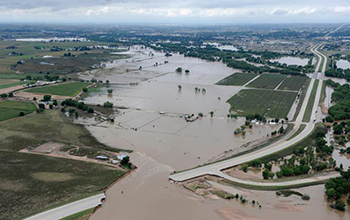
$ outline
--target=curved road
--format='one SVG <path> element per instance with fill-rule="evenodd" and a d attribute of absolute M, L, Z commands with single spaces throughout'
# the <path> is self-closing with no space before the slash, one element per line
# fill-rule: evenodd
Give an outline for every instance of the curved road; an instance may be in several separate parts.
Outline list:
<path fill-rule="evenodd" d="M 312 132 L 315 126 L 316 121 L 316 113 L 321 93 L 325 69 L 326 69 L 327 57 L 317 51 L 320 46 L 314 46 L 311 50 L 319 59 L 314 73 L 307 91 L 305 98 L 298 116 L 295 122 L 294 131 L 297 131 L 301 124 L 303 124 L 302 120 L 306 110 L 310 97 L 313 86 L 316 80 L 319 80 L 319 82 L 314 103 L 310 120 L 303 131 L 295 137 L 289 140 L 283 139 L 264 148 L 238 157 L 222 161 L 196 168 L 186 171 L 170 175 L 169 179 L 179 182 L 206 175 L 215 175 L 238 183 L 254 185 L 277 186 L 289 186 L 297 184 L 308 183 L 328 179 L 328 178 L 337 176 L 339 174 L 334 174 L 321 177 L 315 177 L 286 182 L 270 183 L 263 183 L 243 180 L 229 176 L 221 171 L 253 160 L 277 152 L 295 144 L 302 140 Z M 318 72 L 320 66 L 323 58 L 324 60 L 321 73 Z"/>

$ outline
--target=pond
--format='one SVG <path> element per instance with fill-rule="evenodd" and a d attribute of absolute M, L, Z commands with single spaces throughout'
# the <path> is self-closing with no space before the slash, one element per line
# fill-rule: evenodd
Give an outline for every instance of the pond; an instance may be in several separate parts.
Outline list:
<path fill-rule="evenodd" d="M 273 62 L 278 62 L 282 64 L 293 65 L 299 65 L 304 66 L 308 64 L 309 59 L 305 58 L 294 57 L 288 56 L 284 56 L 286 57 L 282 57 L 278 59 L 274 59 L 270 61 Z"/>
<path fill-rule="evenodd" d="M 338 60 L 336 63 L 338 68 L 345 69 L 350 69 L 350 62 L 347 60 L 340 59 L 342 60 Z"/>

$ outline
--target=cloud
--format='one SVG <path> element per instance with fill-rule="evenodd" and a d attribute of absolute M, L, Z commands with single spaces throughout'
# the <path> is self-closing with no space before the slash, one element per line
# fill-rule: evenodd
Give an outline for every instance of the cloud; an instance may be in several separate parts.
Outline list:
<path fill-rule="evenodd" d="M 344 0 L 279 0 L 218 0 L 214 1 L 192 0 L 174 0 L 170 1 L 158 0 L 0 0 L 0 19 L 5 20 L 33 20 L 40 21 L 44 20 L 57 21 L 68 20 L 79 21 L 107 21 L 111 22 L 128 21 L 153 22 L 151 21 L 166 22 L 169 20 L 176 21 L 192 22 L 201 19 L 207 19 L 207 21 L 225 22 L 230 21 L 243 21 L 247 20 L 258 23 L 265 22 L 276 22 L 276 16 L 279 17 L 278 22 L 306 22 L 316 20 L 320 22 L 324 21 L 329 22 L 347 22 L 350 18 L 350 0 Z M 336 15 L 342 12 L 342 16 Z"/>
<path fill-rule="evenodd" d="M 288 11 L 281 9 L 274 9 L 271 13 L 271 15 L 284 15 L 288 14 Z"/>

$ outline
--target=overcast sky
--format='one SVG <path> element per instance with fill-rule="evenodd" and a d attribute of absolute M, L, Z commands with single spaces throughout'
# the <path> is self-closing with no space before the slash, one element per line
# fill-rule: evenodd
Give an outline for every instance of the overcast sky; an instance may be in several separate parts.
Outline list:
<path fill-rule="evenodd" d="M 119 22 L 123 23 L 127 22 L 138 23 L 143 22 L 154 23 L 186 23 L 190 24 L 217 23 L 231 24 L 240 23 L 323 23 L 328 22 L 335 23 L 350 22 L 350 0 L 0 0 L 0 17 L 1 21 L 33 21 L 50 22 L 54 21 L 61 22 Z"/>

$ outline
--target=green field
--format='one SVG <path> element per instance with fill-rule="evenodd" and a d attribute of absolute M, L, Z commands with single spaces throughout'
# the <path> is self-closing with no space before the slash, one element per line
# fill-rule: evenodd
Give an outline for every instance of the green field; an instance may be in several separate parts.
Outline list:
<path fill-rule="evenodd" d="M 84 71 L 91 68 L 94 64 L 97 64 L 106 59 L 119 59 L 125 57 L 124 55 L 110 54 L 111 50 L 100 50 L 78 51 L 70 51 L 70 53 L 76 55 L 76 57 L 63 57 L 64 53 L 68 53 L 65 49 L 71 49 L 75 47 L 84 46 L 109 45 L 109 42 L 95 42 L 91 41 L 87 42 L 52 42 L 48 43 L 36 42 L 28 42 L 0 41 L 0 79 L 22 79 L 29 75 L 33 77 L 43 77 L 43 74 L 37 74 L 41 72 L 45 73 L 47 72 L 61 74 L 69 74 Z M 40 62 L 48 62 L 46 61 L 55 63 L 55 65 L 41 65 Z M 58 47 L 63 49 L 62 51 L 50 51 L 54 47 Z M 19 60 L 24 60 L 24 65 L 16 65 Z M 15 49 L 5 49 L 9 46 L 13 46 L 18 47 Z M 13 52 L 24 55 L 8 55 Z M 50 55 L 54 58 L 42 58 L 46 55 Z M 17 70 L 18 71 L 24 74 L 20 74 L 16 73 Z"/>
<path fill-rule="evenodd" d="M 31 113 L 36 110 L 36 107 L 34 103 L 28 102 L 8 101 L 0 101 L 0 121 L 2 121 L 17 117 L 19 116 L 20 112 L 24 112 L 22 113 L 27 114 Z"/>
<path fill-rule="evenodd" d="M 303 117 L 303 122 L 309 122 L 311 117 L 313 108 L 316 95 L 319 82 L 319 80 L 316 80 L 313 85 L 309 100 L 306 108 L 305 113 Z"/>
<path fill-rule="evenodd" d="M 299 91 L 305 83 L 307 79 L 307 77 L 294 76 L 290 76 L 285 80 L 284 81 L 278 88 L 278 90 L 290 90 Z"/>
<path fill-rule="evenodd" d="M 73 82 L 71 83 L 67 83 L 49 86 L 45 86 L 33 88 L 32 89 L 24 90 L 27 92 L 34 93 L 47 94 L 65 96 L 75 96 L 84 88 L 90 84 L 90 83 Z"/>
<path fill-rule="evenodd" d="M 275 89 L 287 76 L 286 75 L 270 74 L 264 74 L 260 76 L 260 77 L 248 84 L 248 87 L 257 88 L 271 89 Z"/>
<path fill-rule="evenodd" d="M 97 148 L 101 145 L 83 126 L 77 125 L 72 122 L 62 113 L 58 110 L 48 110 L 40 114 L 32 114 L 22 117 L 2 122 L 0 128 L 0 160 L 2 164 L 0 167 L 0 207 L 1 219 L 16 219 L 62 204 L 86 197 L 100 192 L 120 177 L 126 172 L 108 166 L 80 161 L 18 152 L 20 150 L 30 146 L 35 146 L 43 143 L 49 140 L 56 142 L 60 142 L 80 146 L 92 146 Z"/>
<path fill-rule="evenodd" d="M 251 114 L 258 114 L 273 118 L 285 118 L 287 115 L 296 97 L 297 93 L 295 92 L 289 92 L 268 90 L 246 89 L 247 90 L 242 90 L 234 96 L 230 98 L 227 102 L 231 105 L 230 111 L 235 112 L 239 115 L 244 116 Z"/>
<path fill-rule="evenodd" d="M 216 83 L 217 85 L 234 86 L 242 86 L 251 80 L 255 77 L 257 76 L 257 74 L 247 73 L 235 73 L 221 80 L 217 83 Z"/>

